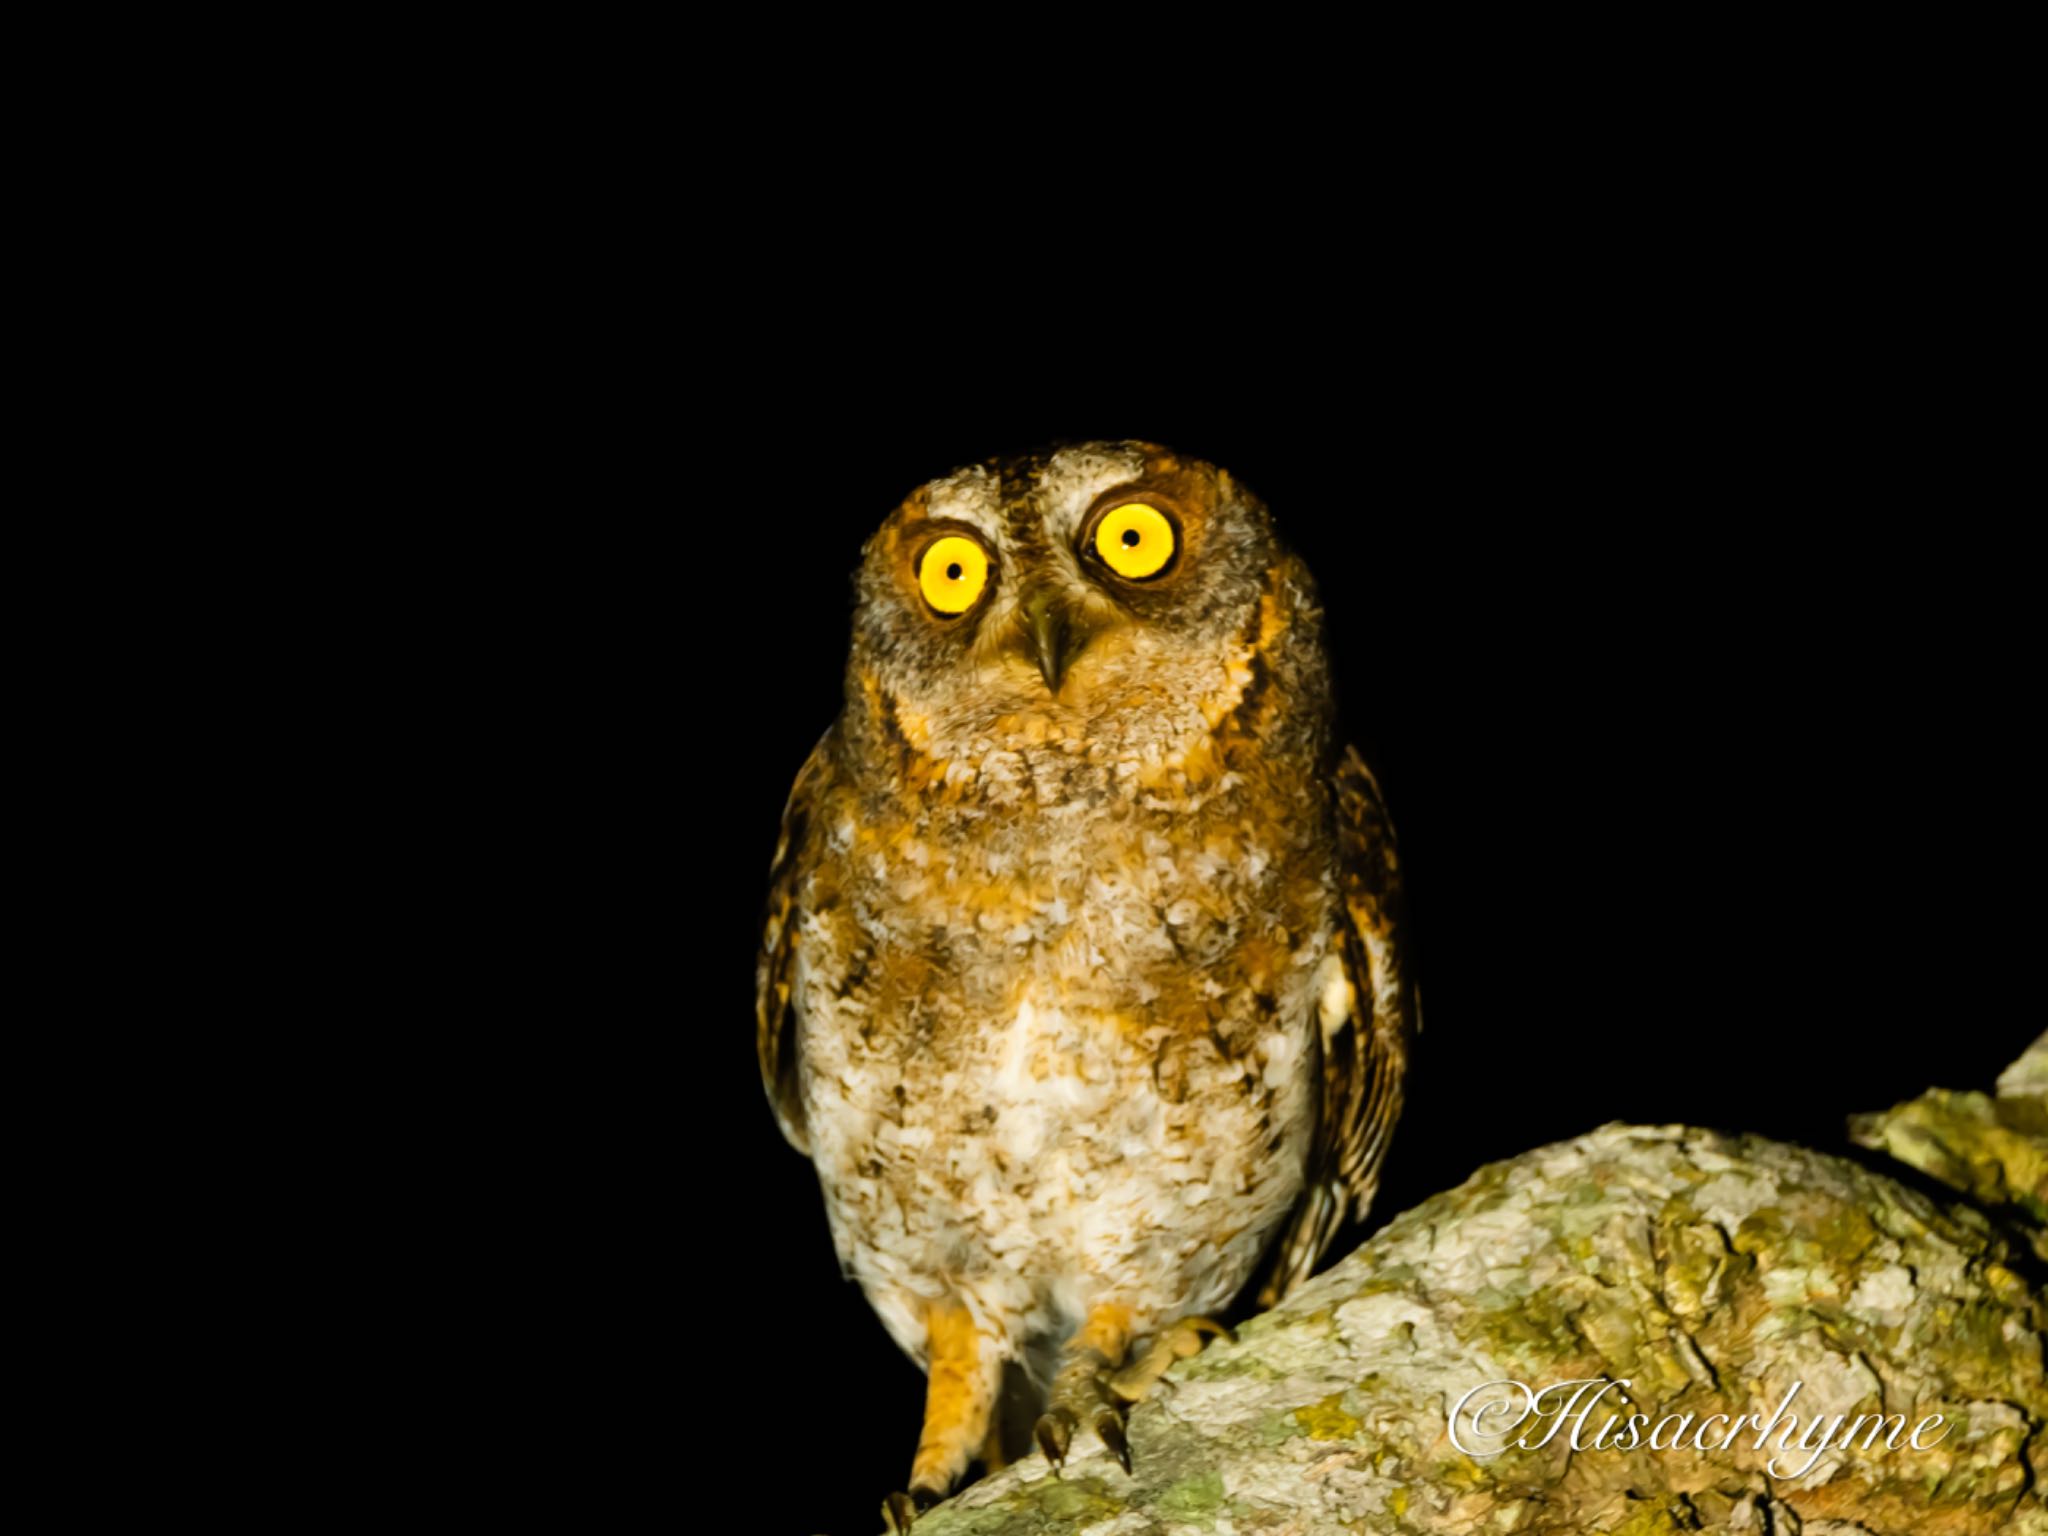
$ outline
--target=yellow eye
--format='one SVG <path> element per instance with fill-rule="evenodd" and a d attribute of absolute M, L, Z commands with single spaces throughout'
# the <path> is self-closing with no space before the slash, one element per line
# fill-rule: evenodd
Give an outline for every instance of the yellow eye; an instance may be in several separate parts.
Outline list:
<path fill-rule="evenodd" d="M 957 616 L 972 607 L 987 586 L 988 558 L 981 546 L 972 539 L 955 534 L 939 538 L 924 553 L 919 566 L 919 584 L 924 597 L 940 613 Z"/>
<path fill-rule="evenodd" d="M 1133 502 L 1114 507 L 1098 521 L 1095 536 L 1096 552 L 1111 569 L 1128 579 L 1141 580 L 1160 574 L 1172 560 L 1176 548 L 1175 529 L 1167 515 L 1149 504 Z"/>

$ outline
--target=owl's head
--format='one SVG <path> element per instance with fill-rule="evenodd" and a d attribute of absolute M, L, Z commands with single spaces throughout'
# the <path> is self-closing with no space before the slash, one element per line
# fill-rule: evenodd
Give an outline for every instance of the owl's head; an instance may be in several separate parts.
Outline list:
<path fill-rule="evenodd" d="M 856 578 L 857 605 L 848 677 L 849 705 L 881 713 L 917 752 L 955 760 L 1044 741 L 1134 745 L 1149 756 L 1211 729 L 1242 702 L 1263 657 L 1269 668 L 1284 657 L 1291 684 L 1313 669 L 1317 703 L 1324 694 L 1318 608 L 1306 569 L 1279 544 L 1265 506 L 1222 469 L 1142 441 L 1097 441 L 1007 457 L 960 469 L 914 490 L 867 542 Z"/>

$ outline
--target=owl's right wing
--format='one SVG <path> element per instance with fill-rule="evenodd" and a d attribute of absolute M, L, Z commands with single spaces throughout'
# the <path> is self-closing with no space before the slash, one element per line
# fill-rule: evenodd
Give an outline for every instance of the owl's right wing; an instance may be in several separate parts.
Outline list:
<path fill-rule="evenodd" d="M 1363 1218 L 1377 1191 L 1379 1174 L 1402 1103 L 1402 1087 L 1414 1034 L 1419 1030 L 1419 1003 L 1404 949 L 1402 889 L 1393 831 L 1377 782 L 1355 748 L 1347 748 L 1333 779 L 1342 913 L 1334 948 L 1342 967 L 1342 981 L 1319 999 L 1320 1102 L 1309 1183 L 1279 1245 L 1273 1268 L 1260 1293 L 1260 1306 L 1268 1308 L 1308 1278 L 1346 1218 Z"/>
<path fill-rule="evenodd" d="M 811 820 L 832 773 L 829 730 L 815 747 L 796 777 L 784 810 L 778 842 L 770 871 L 770 884 L 756 974 L 757 1047 L 763 1083 L 784 1136 L 799 1152 L 810 1153 L 798 1080 L 797 1017 L 793 997 L 796 932 L 802 917 L 799 895 L 803 853 Z"/>

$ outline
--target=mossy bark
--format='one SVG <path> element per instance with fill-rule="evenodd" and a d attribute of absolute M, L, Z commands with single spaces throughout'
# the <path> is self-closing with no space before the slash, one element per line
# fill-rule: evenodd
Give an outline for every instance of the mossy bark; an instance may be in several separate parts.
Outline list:
<path fill-rule="evenodd" d="M 1881 1150 L 1968 1196 L 1974 1204 L 2007 1217 L 2044 1260 L 2048 1260 L 2048 1034 L 2044 1034 L 1999 1080 L 1996 1095 L 1935 1089 L 1892 1109 L 1851 1119 L 1851 1136 L 1862 1145 Z"/>
<path fill-rule="evenodd" d="M 919 1519 L 917 1536 L 1148 1536 L 1152 1533 L 1615 1533 L 1650 1536 L 1686 1531 L 1896 1536 L 2048 1535 L 2037 1483 L 2048 1468 L 2044 1298 L 2027 1275 L 2037 1264 L 1996 1222 L 1962 1201 L 1941 1202 L 1855 1162 L 1772 1141 L 1685 1128 L 1615 1125 L 1499 1163 L 1404 1214 L 1286 1303 L 1184 1365 L 1130 1419 L 1134 1472 L 1127 1476 L 1086 1434 L 1060 1478 L 1036 1454 Z M 1467 1392 L 1496 1380 L 1541 1387 L 1602 1377 L 1628 1382 L 1587 1417 L 1575 1451 L 1569 1421 L 1524 1420 L 1501 1450 L 1467 1421 L 1455 1443 L 1448 1419 Z M 1786 1453 L 1782 1429 L 1759 1449 L 1751 1432 L 1724 1446 L 1719 1429 L 1737 1416 L 1776 1417 L 1796 1382 L 1792 1413 L 1819 1444 L 1825 1419 L 1899 1415 L 1907 1432 L 1940 1414 L 1923 1441 Z M 1610 1412 L 1681 1426 L 1653 1447 L 1590 1444 Z M 2038 1131 L 1994 1111 L 1996 1125 L 2021 1139 L 1998 1155 L 2042 1156 Z M 2023 1198 L 2000 1203 L 2022 1222 L 2039 1212 Z M 2040 1101 L 2042 1072 L 2009 1096 Z"/>

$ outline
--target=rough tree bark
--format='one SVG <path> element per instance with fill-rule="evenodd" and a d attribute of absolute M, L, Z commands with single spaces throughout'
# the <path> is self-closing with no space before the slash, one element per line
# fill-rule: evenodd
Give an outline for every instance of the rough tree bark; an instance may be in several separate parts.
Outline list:
<path fill-rule="evenodd" d="M 2048 1259 L 2048 1034 L 2044 1034 L 1999 1080 L 1996 1095 L 1935 1089 L 1888 1111 L 1851 1118 L 1851 1137 L 1862 1145 L 1885 1152 L 1968 1196 L 1975 1205 L 2006 1218 L 2042 1259 Z"/>
<path fill-rule="evenodd" d="M 1852 1161 L 1772 1141 L 1685 1128 L 1615 1125 L 1496 1164 L 1401 1216 L 1286 1303 L 1184 1365 L 1131 1417 L 1132 1476 L 1084 1436 L 1060 1478 L 1036 1454 L 919 1519 L 917 1536 L 1145 1536 L 1187 1533 L 1612 1533 L 1653 1536 L 1686 1531 L 1896 1536 L 2048 1534 L 2038 1483 L 2048 1468 L 2040 1263 L 2028 1250 L 2048 1209 L 2048 1036 L 2001 1081 L 2001 1096 L 1934 1095 L 1857 1122 L 1857 1133 L 1997 1209 L 1936 1198 Z M 1627 1404 L 1608 1394 L 1571 1447 L 1571 1425 L 1530 1418 L 1512 1433 L 1535 1446 L 1484 1454 L 1500 1438 L 1448 1433 L 1447 1416 L 1471 1388 L 1502 1379 L 1542 1386 L 1602 1377 L 1629 1381 Z M 1760 1450 L 1751 1431 L 1724 1447 L 1714 1414 L 1771 1419 L 1793 1385 L 1801 1429 L 1838 1415 L 1902 1415 L 1897 1444 L 1779 1455 L 1782 1430 Z M 1665 1449 L 1588 1444 L 1611 1413 L 1666 1420 Z M 1907 1437 L 1931 1413 L 1947 1430 L 1923 1452 Z"/>

